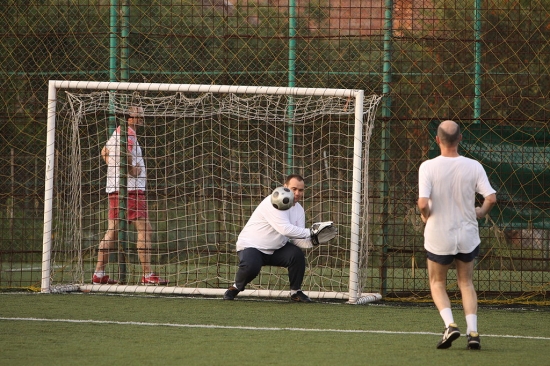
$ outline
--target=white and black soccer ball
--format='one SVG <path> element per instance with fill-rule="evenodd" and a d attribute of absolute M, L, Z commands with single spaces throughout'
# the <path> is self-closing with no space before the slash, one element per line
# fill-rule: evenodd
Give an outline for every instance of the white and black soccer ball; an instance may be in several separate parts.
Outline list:
<path fill-rule="evenodd" d="M 285 187 L 278 187 L 271 193 L 271 202 L 274 208 L 281 210 L 288 210 L 293 206 L 294 202 L 294 196 L 293 192 L 289 189 Z"/>

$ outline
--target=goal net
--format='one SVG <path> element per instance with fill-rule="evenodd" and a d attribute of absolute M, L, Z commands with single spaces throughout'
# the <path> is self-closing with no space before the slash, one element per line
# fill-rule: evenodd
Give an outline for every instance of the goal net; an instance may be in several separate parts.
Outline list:
<path fill-rule="evenodd" d="M 335 221 L 340 234 L 329 243 L 305 251 L 307 262 L 306 274 L 302 288 L 312 298 L 336 298 L 356 302 L 367 293 L 362 284 L 368 273 L 368 148 L 376 111 L 382 96 L 374 95 L 365 97 L 360 90 L 167 84 L 49 81 L 42 292 L 53 292 L 69 290 L 179 294 L 221 295 L 234 280 L 238 262 L 235 247 L 237 236 L 257 205 L 292 172 L 305 177 L 306 193 L 302 203 L 306 212 L 306 225 L 320 221 Z M 101 151 L 114 130 L 119 126 L 122 144 L 128 144 L 126 113 L 135 106 L 142 108 L 145 123 L 137 127 L 135 136 L 141 149 L 147 172 L 146 196 L 151 227 L 151 264 L 153 271 L 170 282 L 165 286 L 139 286 L 143 273 L 136 244 L 138 238 L 134 226 L 120 219 L 117 248 L 111 255 L 105 273 L 120 282 L 115 285 L 94 285 L 91 280 L 97 261 L 99 244 L 107 229 L 109 203 L 106 191 L 107 167 L 101 156 Z M 240 296 L 289 296 L 287 269 L 267 266 Z M 125 180 L 121 179 L 120 195 L 124 197 Z"/>

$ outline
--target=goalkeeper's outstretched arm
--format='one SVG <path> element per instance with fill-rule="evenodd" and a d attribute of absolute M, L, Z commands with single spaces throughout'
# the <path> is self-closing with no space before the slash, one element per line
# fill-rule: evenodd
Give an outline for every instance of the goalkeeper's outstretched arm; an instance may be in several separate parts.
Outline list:
<path fill-rule="evenodd" d="M 308 239 L 291 239 L 290 242 L 291 243 L 298 247 L 302 249 L 310 249 L 314 247 L 312 243 L 311 238 L 306 238 Z"/>
<path fill-rule="evenodd" d="M 303 249 L 309 249 L 320 244 L 327 243 L 337 235 L 338 231 L 331 220 L 326 222 L 318 222 L 313 224 L 310 230 L 311 235 L 310 238 L 304 239 L 292 239 L 291 243 Z"/>

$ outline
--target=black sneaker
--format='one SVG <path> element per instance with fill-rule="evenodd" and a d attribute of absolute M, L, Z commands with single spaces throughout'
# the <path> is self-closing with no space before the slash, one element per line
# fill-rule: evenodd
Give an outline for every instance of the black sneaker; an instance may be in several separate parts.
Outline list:
<path fill-rule="evenodd" d="M 300 290 L 295 293 L 291 295 L 291 300 L 295 301 L 296 302 L 303 302 L 308 303 L 312 302 L 312 300 Z"/>
<path fill-rule="evenodd" d="M 225 293 L 223 298 L 225 299 L 223 300 L 234 300 L 235 296 L 240 292 L 236 287 L 232 286 L 231 285 Z"/>
<path fill-rule="evenodd" d="M 471 331 L 470 334 L 467 335 L 467 349 L 472 349 L 477 350 L 481 349 L 479 333 Z"/>
<path fill-rule="evenodd" d="M 456 324 L 454 323 L 450 323 L 443 333 L 443 338 L 439 341 L 437 345 L 437 349 L 446 349 L 451 347 L 453 341 L 460 337 L 460 332 Z"/>

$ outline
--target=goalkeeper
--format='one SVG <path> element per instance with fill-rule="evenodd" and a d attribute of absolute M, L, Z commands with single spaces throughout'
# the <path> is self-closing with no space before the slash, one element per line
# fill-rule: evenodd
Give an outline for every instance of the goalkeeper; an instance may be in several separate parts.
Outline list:
<path fill-rule="evenodd" d="M 310 229 L 305 227 L 305 212 L 299 201 L 303 198 L 305 185 L 303 177 L 297 174 L 292 174 L 286 178 L 284 186 L 292 192 L 294 197 L 294 205 L 287 210 L 279 210 L 273 207 L 270 196 L 266 197 L 258 206 L 239 235 L 236 245 L 237 253 L 239 260 L 239 267 L 235 277 L 235 282 L 224 294 L 224 300 L 233 300 L 239 292 L 244 290 L 246 285 L 255 279 L 263 266 L 276 266 L 288 268 L 290 287 L 290 297 L 292 301 L 308 303 L 312 301 L 301 289 L 306 266 L 306 260 L 302 249 L 310 248 L 320 243 L 325 243 L 336 235 L 337 229 L 330 223 L 317 223 Z M 322 230 L 324 235 L 319 235 Z"/>

